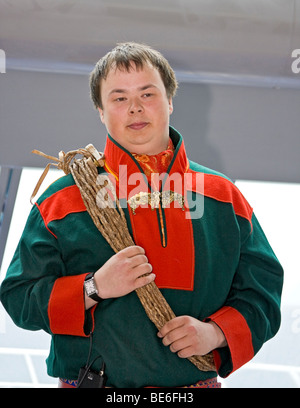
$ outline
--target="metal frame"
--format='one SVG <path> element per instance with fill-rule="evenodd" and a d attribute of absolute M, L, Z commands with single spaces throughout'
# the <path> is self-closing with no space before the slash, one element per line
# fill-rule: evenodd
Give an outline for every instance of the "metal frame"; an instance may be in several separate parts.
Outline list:
<path fill-rule="evenodd" d="M 1 166 L 0 171 L 0 269 L 1 267 L 4 253 L 9 229 L 18 189 L 21 175 L 22 171 L 22 167 L 6 166 Z"/>

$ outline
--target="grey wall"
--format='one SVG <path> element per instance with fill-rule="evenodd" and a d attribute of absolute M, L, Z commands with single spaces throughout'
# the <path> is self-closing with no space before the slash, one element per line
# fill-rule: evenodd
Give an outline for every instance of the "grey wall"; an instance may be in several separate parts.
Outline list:
<path fill-rule="evenodd" d="M 300 134 L 300 89 L 279 89 L 231 85 L 180 83 L 179 91 L 174 101 L 174 111 L 170 122 L 183 134 L 189 157 L 193 160 L 225 173 L 233 179 L 243 179 L 300 182 Z M 56 74 L 37 72 L 16 71 L 12 70 L 0 76 L 0 165 L 33 166 L 44 167 L 48 161 L 30 153 L 34 148 L 55 156 L 61 149 L 66 151 L 93 143 L 99 150 L 103 149 L 106 132 L 89 98 L 88 75 Z"/>
<path fill-rule="evenodd" d="M 300 182 L 300 91 L 291 89 L 252 88 L 239 86 L 203 85 L 186 84 L 181 87 L 181 92 L 175 100 L 175 114 L 172 121 L 185 135 L 190 158 L 225 173 L 234 179 L 267 180 L 271 181 Z"/>

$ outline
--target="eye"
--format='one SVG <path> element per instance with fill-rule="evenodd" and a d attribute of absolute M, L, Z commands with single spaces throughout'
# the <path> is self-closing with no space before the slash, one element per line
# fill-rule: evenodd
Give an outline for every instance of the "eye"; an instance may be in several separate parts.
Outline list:
<path fill-rule="evenodd" d="M 118 97 L 120 98 L 116 98 L 115 101 L 117 102 L 121 102 L 126 100 L 126 98 L 124 97 Z"/>
<path fill-rule="evenodd" d="M 148 98 L 152 96 L 154 94 L 150 93 L 146 93 L 141 96 L 144 98 Z"/>

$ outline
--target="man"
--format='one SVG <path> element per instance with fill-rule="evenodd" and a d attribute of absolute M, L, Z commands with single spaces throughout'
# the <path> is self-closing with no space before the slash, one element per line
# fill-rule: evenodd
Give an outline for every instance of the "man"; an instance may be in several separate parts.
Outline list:
<path fill-rule="evenodd" d="M 107 387 L 181 387 L 185 386 L 218 387 L 217 374 L 225 378 L 252 358 L 267 340 L 275 335 L 280 326 L 280 300 L 283 277 L 283 271 L 248 203 L 231 181 L 224 175 L 187 160 L 182 136 L 168 125 L 177 84 L 174 72 L 162 55 L 149 47 L 134 43 L 119 44 L 97 63 L 91 75 L 91 97 L 108 132 L 104 155 L 105 164 L 98 174 L 108 174 L 115 182 L 119 198 L 123 203 L 128 224 L 136 245 L 128 247 L 116 254 L 96 228 L 87 212 L 71 174 L 63 177 L 47 189 L 33 208 L 1 289 L 1 301 L 17 325 L 32 330 L 43 329 L 52 335 L 51 351 L 47 361 L 49 375 L 60 378 L 63 385 L 75 384 L 80 369 L 86 362 L 90 343 L 89 336 L 93 330 L 92 357 L 101 356 L 106 365 Z M 176 315 L 158 331 L 148 318 L 134 291 L 154 280 Z M 213 352 L 216 370 L 202 372 L 187 359 L 194 355 L 204 355 Z M 141 201 L 141 197 L 153 197 L 155 192 L 161 195 L 157 205 Z M 181 205 L 175 200 L 162 201 L 164 196 L 182 198 Z M 86 279 L 98 293 L 90 295 Z M 93 367 L 100 370 L 100 360 Z"/>

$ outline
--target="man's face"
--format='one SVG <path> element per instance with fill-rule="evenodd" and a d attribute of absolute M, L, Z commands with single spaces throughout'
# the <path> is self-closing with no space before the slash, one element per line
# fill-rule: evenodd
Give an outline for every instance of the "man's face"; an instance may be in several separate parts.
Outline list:
<path fill-rule="evenodd" d="M 150 65 L 145 65 L 143 69 L 137 70 L 133 63 L 132 69 L 128 72 L 125 70 L 111 70 L 106 79 L 101 81 L 101 96 L 103 109 L 99 108 L 101 120 L 110 135 L 120 144 L 126 149 L 133 153 L 144 154 L 156 154 L 166 149 L 169 137 L 169 117 L 173 110 L 172 99 L 167 97 L 165 87 L 161 78 L 158 70 Z"/>

